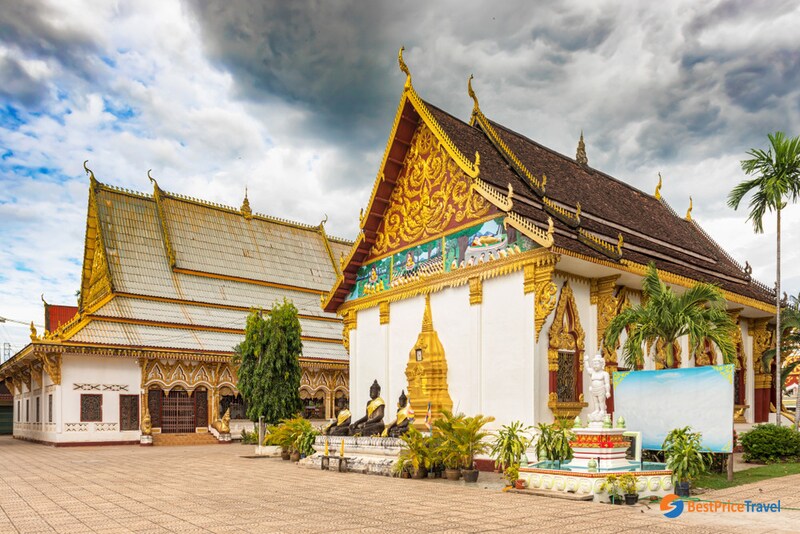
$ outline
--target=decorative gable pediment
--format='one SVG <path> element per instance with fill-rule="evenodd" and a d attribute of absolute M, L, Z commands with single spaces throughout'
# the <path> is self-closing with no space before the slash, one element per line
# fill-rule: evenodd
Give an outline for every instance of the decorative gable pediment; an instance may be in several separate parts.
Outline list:
<path fill-rule="evenodd" d="M 422 121 L 413 136 L 405 158 L 404 167 L 391 194 L 389 205 L 378 228 L 370 259 L 401 249 L 413 244 L 426 241 L 497 211 L 487 200 L 471 189 L 472 180 L 447 153 L 434 134 Z"/>

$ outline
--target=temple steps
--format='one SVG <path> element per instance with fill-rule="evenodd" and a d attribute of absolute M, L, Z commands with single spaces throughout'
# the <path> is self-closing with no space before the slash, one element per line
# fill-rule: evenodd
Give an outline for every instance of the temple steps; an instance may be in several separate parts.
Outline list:
<path fill-rule="evenodd" d="M 209 433 L 186 433 L 180 434 L 166 433 L 152 434 L 154 446 L 169 446 L 192 445 L 206 445 L 219 443 L 213 434 Z"/>

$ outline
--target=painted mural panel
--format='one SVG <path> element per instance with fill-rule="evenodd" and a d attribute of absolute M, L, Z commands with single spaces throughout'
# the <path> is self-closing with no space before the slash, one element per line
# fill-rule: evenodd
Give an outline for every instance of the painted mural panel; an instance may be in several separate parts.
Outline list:
<path fill-rule="evenodd" d="M 474 225 L 446 236 L 409 247 L 363 266 L 358 270 L 356 282 L 346 300 L 352 300 L 384 291 L 428 276 L 476 266 L 540 247 L 540 246 L 513 228 L 503 226 L 503 215 Z"/>

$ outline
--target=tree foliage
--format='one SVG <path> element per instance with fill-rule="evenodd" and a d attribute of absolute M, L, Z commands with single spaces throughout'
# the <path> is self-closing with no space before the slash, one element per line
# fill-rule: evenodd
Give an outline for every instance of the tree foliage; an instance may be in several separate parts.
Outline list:
<path fill-rule="evenodd" d="M 677 339 L 685 335 L 689 337 L 690 353 L 694 353 L 704 340 L 708 340 L 718 347 L 726 363 L 732 363 L 737 355 L 733 339 L 735 324 L 725 308 L 725 299 L 720 289 L 711 284 L 699 283 L 686 290 L 682 295 L 677 295 L 660 280 L 655 265 L 650 263 L 642 285 L 645 303 L 625 309 L 611 321 L 604 334 L 605 344 L 610 349 L 614 349 L 623 330 L 629 329 L 623 349 L 622 359 L 625 367 L 633 369 L 643 365 L 645 347 L 651 347 L 661 340 L 666 350 L 667 366 L 671 367 L 674 362 L 673 348 Z"/>
<path fill-rule="evenodd" d="M 783 330 L 783 334 L 781 340 L 782 349 L 781 354 L 782 379 L 781 383 L 784 390 L 790 374 L 800 367 L 800 295 L 791 298 L 792 304 L 782 310 L 781 326 Z M 770 374 L 770 369 L 775 356 L 776 351 L 774 348 L 763 351 L 762 358 L 762 365 L 765 372 Z M 794 353 L 797 357 L 791 358 Z"/>
<path fill-rule="evenodd" d="M 737 210 L 745 196 L 753 192 L 749 203 L 750 212 L 747 219 L 753 222 L 756 233 L 763 233 L 763 217 L 767 211 L 773 212 L 783 208 L 787 201 L 796 202 L 800 197 L 800 136 L 788 139 L 782 131 L 768 135 L 770 146 L 769 150 L 753 149 L 747 153 L 751 158 L 740 162 L 745 174 L 757 176 L 739 183 L 728 195 L 728 205 Z"/>
<path fill-rule="evenodd" d="M 296 307 L 285 299 L 282 304 L 276 304 L 265 319 L 260 312 L 254 311 L 248 317 L 244 341 L 235 347 L 234 361 L 240 365 L 238 372 L 238 388 L 248 405 L 247 416 L 255 422 L 262 415 L 266 423 L 274 424 L 297 415 L 302 407 L 299 391 L 301 376 L 301 370 L 299 358 L 302 352 L 301 329 Z"/>

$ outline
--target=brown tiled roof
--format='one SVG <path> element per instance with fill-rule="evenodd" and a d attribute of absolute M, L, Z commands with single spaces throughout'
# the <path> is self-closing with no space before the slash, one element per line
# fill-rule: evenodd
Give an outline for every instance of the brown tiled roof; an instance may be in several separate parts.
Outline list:
<path fill-rule="evenodd" d="M 622 233 L 624 239 L 623 258 L 640 264 L 655 263 L 659 269 L 696 280 L 714 283 L 729 291 L 765 302 L 772 302 L 773 296 L 767 288 L 751 281 L 742 268 L 694 222 L 680 217 L 664 202 L 596 169 L 581 164 L 499 124 L 489 121 L 491 126 L 510 150 L 533 176 L 539 179 L 546 175 L 545 197 L 574 212 L 577 203 L 582 204 L 580 227 L 616 245 L 618 235 Z M 430 104 L 425 103 L 453 143 L 465 154 L 480 153 L 480 178 L 504 192 L 511 183 L 515 194 L 514 211 L 546 228 L 548 215 L 542 208 L 542 199 L 526 179 L 520 177 L 508 163 L 501 151 L 493 144 L 477 122 L 471 125 Z M 555 246 L 593 258 L 609 261 L 608 257 L 578 241 L 575 229 L 554 218 L 556 230 Z"/>

